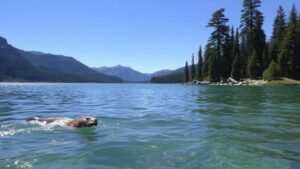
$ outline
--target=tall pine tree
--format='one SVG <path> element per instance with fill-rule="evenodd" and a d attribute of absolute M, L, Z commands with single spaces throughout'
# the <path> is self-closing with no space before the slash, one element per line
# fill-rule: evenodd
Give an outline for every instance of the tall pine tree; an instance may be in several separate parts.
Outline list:
<path fill-rule="evenodd" d="M 194 60 L 194 52 L 192 55 L 192 59 L 191 64 L 192 62 L 191 69 L 191 80 L 194 80 L 196 76 L 196 72 Z"/>
<path fill-rule="evenodd" d="M 261 69 L 262 71 L 261 66 L 259 63 L 258 55 L 257 54 L 255 50 L 254 53 L 250 57 L 247 67 L 248 77 L 250 77 L 252 79 L 258 79 L 261 74 L 262 74 Z"/>
<path fill-rule="evenodd" d="M 215 50 L 210 46 L 209 42 L 208 44 L 206 44 L 204 56 L 204 61 L 202 69 L 202 73 L 203 79 L 208 77 L 209 76 L 208 71 L 209 73 L 209 57 L 213 54 L 213 50 Z"/>
<path fill-rule="evenodd" d="M 210 82 L 216 82 L 220 81 L 220 75 L 218 71 L 219 71 L 218 63 L 217 54 L 216 50 L 212 50 L 212 55 L 209 56 L 208 60 L 209 64 L 208 65 L 208 78 Z"/>
<path fill-rule="evenodd" d="M 264 70 L 268 68 L 269 64 L 270 64 L 272 59 L 270 59 L 269 48 L 270 48 L 269 45 L 270 47 L 270 42 L 266 42 L 265 48 L 263 54 L 262 60 L 263 60 L 262 70 Z"/>
<path fill-rule="evenodd" d="M 296 79 L 300 79 L 300 13 L 299 11 L 298 20 L 298 32 L 297 30 L 298 34 L 297 32 L 298 36 L 297 34 L 296 50 L 297 50 L 296 53 L 295 69 L 295 77 Z"/>
<path fill-rule="evenodd" d="M 252 78 L 258 78 L 262 76 L 263 69 L 263 65 L 264 61 L 263 60 L 263 56 L 266 45 L 266 36 L 262 28 L 263 21 L 263 17 L 261 12 L 257 11 L 256 17 L 255 19 L 255 23 L 253 31 L 253 41 L 254 53 L 252 53 L 251 57 L 256 57 L 254 58 L 250 58 L 249 63 L 247 64 L 252 64 L 247 66 L 252 67 L 253 65 L 254 64 L 255 65 L 255 69 L 248 69 L 248 75 Z M 253 63 L 256 62 L 257 61 L 258 63 Z"/>
<path fill-rule="evenodd" d="M 212 48 L 214 50 L 213 55 L 210 56 L 209 63 L 209 67 L 208 65 L 209 71 L 208 71 L 211 82 L 212 81 L 219 81 L 221 77 L 221 70 L 224 70 L 224 47 L 228 36 L 229 28 L 226 24 L 227 24 L 228 20 L 225 16 L 224 13 L 225 9 L 223 8 L 222 8 L 213 13 L 212 17 L 209 22 L 207 26 L 208 27 L 210 27 L 214 29 L 210 37 L 208 42 L 209 44 Z"/>
<path fill-rule="evenodd" d="M 285 13 L 282 6 L 281 5 L 277 11 L 277 15 L 275 18 L 273 26 L 273 32 L 271 37 L 270 46 L 270 60 L 274 60 L 276 63 L 278 60 L 278 56 L 280 52 L 280 46 L 282 46 L 282 44 L 285 34 L 286 28 Z"/>
<path fill-rule="evenodd" d="M 297 60 L 299 53 L 299 49 L 297 49 L 299 42 L 299 29 L 297 17 L 297 11 L 295 5 L 293 5 L 288 22 L 285 36 L 281 47 L 281 51 L 279 57 L 279 69 L 282 75 L 283 76 L 291 78 L 296 78 L 298 73 L 297 72 L 298 67 L 297 66 Z"/>
<path fill-rule="evenodd" d="M 236 80 L 240 80 L 242 78 L 243 74 L 243 68 L 242 59 L 240 53 L 240 46 L 239 39 L 240 37 L 238 29 L 236 31 L 234 42 L 233 53 L 232 51 L 234 58 L 232 65 L 231 77 L 235 79 Z"/>
<path fill-rule="evenodd" d="M 185 82 L 189 82 L 190 78 L 189 77 L 189 68 L 187 60 L 185 66 L 185 71 L 184 76 L 185 74 Z"/>
<path fill-rule="evenodd" d="M 245 36 L 240 36 L 241 41 L 240 46 L 240 57 L 241 61 L 242 73 L 242 77 L 247 77 L 247 66 L 248 58 L 247 53 L 246 40 Z"/>
<path fill-rule="evenodd" d="M 199 80 L 203 80 L 202 75 L 203 63 L 202 50 L 201 45 L 198 52 L 198 60 L 197 67 L 196 78 Z"/>
<path fill-rule="evenodd" d="M 221 73 L 221 77 L 226 78 L 230 77 L 231 72 L 232 68 L 232 64 L 234 57 L 233 51 L 234 45 L 234 27 L 232 27 L 230 33 L 231 31 L 230 36 L 227 36 L 225 40 L 224 47 L 224 56 L 223 54 L 224 60 L 222 68 L 224 68 L 223 69 Z"/>
<path fill-rule="evenodd" d="M 243 6 L 241 18 L 241 36 L 243 36 L 245 41 L 245 48 L 246 46 L 245 52 L 247 52 L 243 55 L 246 55 L 248 58 L 253 54 L 254 50 L 254 46 L 253 31 L 255 27 L 255 23 L 259 14 L 261 13 L 258 9 L 261 5 L 261 0 L 244 0 L 243 2 Z"/>

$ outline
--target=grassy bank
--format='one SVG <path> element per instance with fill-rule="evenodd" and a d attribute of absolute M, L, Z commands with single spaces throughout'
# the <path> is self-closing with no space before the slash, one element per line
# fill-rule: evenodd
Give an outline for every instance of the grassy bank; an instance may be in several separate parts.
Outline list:
<path fill-rule="evenodd" d="M 300 81 L 286 78 L 280 78 L 282 79 L 275 80 L 268 82 L 268 85 L 275 86 L 293 86 L 300 85 Z"/>

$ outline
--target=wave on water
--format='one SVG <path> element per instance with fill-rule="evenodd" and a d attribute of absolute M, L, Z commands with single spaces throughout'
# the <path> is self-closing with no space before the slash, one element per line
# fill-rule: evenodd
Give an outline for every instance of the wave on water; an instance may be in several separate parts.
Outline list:
<path fill-rule="evenodd" d="M 6 165 L 6 168 L 12 168 L 16 167 L 19 168 L 31 168 L 33 165 L 37 160 L 38 159 L 34 159 L 30 161 L 15 160 L 12 164 Z"/>
<path fill-rule="evenodd" d="M 64 121 L 59 121 L 48 124 L 44 123 L 45 122 L 32 121 L 30 122 L 26 122 L 19 124 L 6 124 L 0 125 L 0 138 L 3 137 L 13 136 L 17 134 L 31 134 L 32 132 L 41 131 L 51 131 L 55 128 L 58 127 L 67 128 L 71 128 L 67 126 L 66 126 Z"/>
<path fill-rule="evenodd" d="M 50 128 L 50 129 L 54 127 L 58 127 L 69 128 L 71 127 L 66 126 L 66 123 L 72 119 L 66 118 L 62 118 L 64 119 L 57 120 L 48 124 L 45 123 L 47 122 L 33 121 L 28 122 L 26 123 L 37 125 L 35 124 L 42 126 L 46 128 Z"/>

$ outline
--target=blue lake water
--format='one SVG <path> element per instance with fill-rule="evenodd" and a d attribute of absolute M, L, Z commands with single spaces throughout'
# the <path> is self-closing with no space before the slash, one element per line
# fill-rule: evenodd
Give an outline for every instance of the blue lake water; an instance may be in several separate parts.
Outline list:
<path fill-rule="evenodd" d="M 300 87 L 245 87 L 164 85 L 144 84 L 40 84 L 2 83 L 0 87 L 0 168 L 69 169 L 131 169 L 185 169 L 300 169 Z M 57 126 L 43 126 L 36 124 L 25 123 L 24 119 L 32 116 L 47 117 L 66 117 L 75 118 L 87 116 L 97 117 L 100 122 L 98 127 L 74 129 Z"/>

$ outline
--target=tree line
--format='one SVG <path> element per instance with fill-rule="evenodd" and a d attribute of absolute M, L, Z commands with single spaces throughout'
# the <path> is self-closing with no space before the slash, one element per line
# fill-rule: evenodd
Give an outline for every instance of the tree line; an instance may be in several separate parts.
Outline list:
<path fill-rule="evenodd" d="M 244 78 L 272 80 L 278 77 L 285 77 L 295 79 L 300 79 L 300 16 L 294 4 L 287 20 L 285 12 L 282 6 L 279 7 L 273 25 L 273 33 L 268 41 L 266 35 L 262 27 L 264 20 L 263 14 L 259 9 L 261 5 L 261 0 L 243 0 L 243 8 L 241 12 L 241 22 L 239 28 L 230 27 L 228 24 L 229 19 L 224 15 L 225 9 L 223 8 L 219 9 L 213 13 L 206 27 L 213 29 L 203 52 L 200 46 L 198 53 L 198 63 L 194 64 L 194 54 L 192 55 L 191 66 L 186 61 L 184 72 L 184 81 L 187 82 L 194 80 L 207 80 L 212 82 L 216 82 L 231 77 L 239 81 Z"/>

